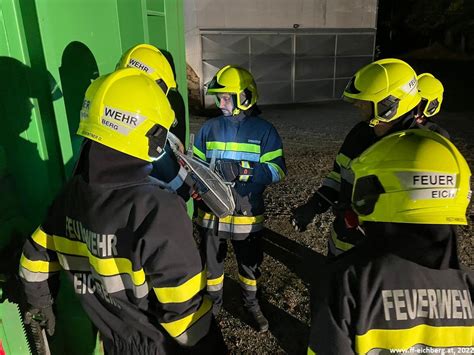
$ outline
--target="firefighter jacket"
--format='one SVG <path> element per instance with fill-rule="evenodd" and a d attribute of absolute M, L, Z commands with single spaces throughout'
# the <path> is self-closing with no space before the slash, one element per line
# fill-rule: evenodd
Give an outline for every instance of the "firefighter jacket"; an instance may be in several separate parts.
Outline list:
<path fill-rule="evenodd" d="M 227 235 L 236 240 L 245 239 L 250 233 L 259 232 L 263 228 L 264 216 L 264 206 L 263 193 L 267 185 L 282 180 L 286 174 L 286 169 L 281 138 L 272 124 L 257 116 L 248 116 L 242 113 L 237 116 L 221 116 L 207 121 L 196 135 L 193 149 L 196 156 L 209 163 L 212 159 L 230 161 L 247 164 L 253 168 L 253 175 L 245 180 L 240 178 L 235 183 L 233 190 L 236 208 L 233 215 L 217 220 L 217 217 L 201 208 L 198 211 L 198 224 L 205 229 L 218 229 L 218 234 Z"/>
<path fill-rule="evenodd" d="M 376 136 L 372 127 L 366 122 L 363 121 L 356 124 L 347 135 L 338 153 L 334 162 L 332 171 L 327 175 L 318 191 L 328 199 L 335 204 L 334 210 L 335 218 L 331 230 L 329 243 L 330 253 L 336 255 L 348 250 L 361 241 L 364 236 L 360 228 L 355 228 L 347 221 L 353 213 L 351 209 L 351 201 L 354 177 L 351 167 L 352 161 L 359 156 L 372 145 L 382 138 Z M 447 131 L 443 129 L 435 123 L 427 121 L 425 126 L 419 126 L 415 124 L 414 112 L 410 112 L 406 116 L 401 118 L 390 130 L 386 135 L 399 131 L 412 128 L 429 129 L 441 134 L 449 138 Z M 330 205 L 324 201 L 327 209 Z"/>
<path fill-rule="evenodd" d="M 183 347 L 204 346 L 203 353 L 220 350 L 214 342 L 219 338 L 211 314 L 212 302 L 201 294 L 206 284 L 206 275 L 192 233 L 192 224 L 187 215 L 184 202 L 177 196 L 161 189 L 155 179 L 148 176 L 151 170 L 151 164 L 113 150 L 91 141 L 90 146 L 83 150 L 78 169 L 53 202 L 43 223 L 26 242 L 20 262 L 20 275 L 23 281 L 28 303 L 35 307 L 42 308 L 52 304 L 56 293 L 59 269 L 65 270 L 87 314 L 103 336 L 105 344 L 112 344 L 113 353 L 151 354 L 156 353 L 183 353 Z"/>
<path fill-rule="evenodd" d="M 328 275 L 327 279 L 321 278 L 313 288 L 315 294 L 308 353 L 321 355 L 336 354 L 374 354 L 405 353 L 409 354 L 424 353 L 469 353 L 473 351 L 474 331 L 473 307 L 474 271 L 460 267 L 456 251 L 456 238 L 453 227 L 444 225 L 407 225 L 380 223 L 375 233 L 368 232 L 368 237 L 356 247 L 334 259 L 321 276 Z"/>

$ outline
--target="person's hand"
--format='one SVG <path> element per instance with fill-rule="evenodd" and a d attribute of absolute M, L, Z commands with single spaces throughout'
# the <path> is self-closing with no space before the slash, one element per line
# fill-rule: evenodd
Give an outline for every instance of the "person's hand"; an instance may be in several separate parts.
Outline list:
<path fill-rule="evenodd" d="M 216 162 L 216 171 L 228 182 L 232 182 L 238 179 L 241 181 L 248 181 L 253 175 L 253 168 L 250 162 L 246 161 L 232 161 L 220 160 Z"/>
<path fill-rule="evenodd" d="M 191 198 L 197 201 L 201 201 L 202 199 L 198 191 L 198 188 L 196 184 L 194 184 L 191 189 L 191 193 L 190 194 Z"/>
<path fill-rule="evenodd" d="M 312 197 L 304 204 L 296 208 L 292 212 L 291 223 L 294 228 L 296 232 L 301 232 L 305 231 L 316 215 L 323 213 L 327 210 L 329 206 L 327 202 L 317 193 Z"/>
<path fill-rule="evenodd" d="M 51 336 L 55 333 L 55 323 L 56 321 L 52 306 L 48 306 L 44 308 L 35 307 L 31 305 L 25 314 L 24 318 L 24 322 L 27 326 L 33 322 L 37 322 L 41 327 L 46 329 L 48 335 Z"/>
<path fill-rule="evenodd" d="M 223 179 L 228 182 L 232 182 L 234 181 L 239 177 L 240 173 L 240 166 L 239 162 L 235 161 L 231 161 L 219 160 L 216 163 L 215 168 L 216 172 L 220 174 Z"/>

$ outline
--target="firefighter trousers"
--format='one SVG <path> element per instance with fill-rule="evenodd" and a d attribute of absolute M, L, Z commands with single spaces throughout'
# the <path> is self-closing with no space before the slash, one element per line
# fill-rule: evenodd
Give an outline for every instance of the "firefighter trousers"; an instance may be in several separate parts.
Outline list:
<path fill-rule="evenodd" d="M 244 307 L 249 310 L 257 309 L 259 306 L 257 298 L 257 281 L 260 276 L 260 266 L 263 260 L 263 250 L 261 244 L 261 232 L 256 232 L 251 234 L 246 238 L 242 240 L 234 240 L 228 236 L 222 236 L 216 235 L 214 231 L 210 229 L 204 229 L 200 231 L 202 236 L 201 247 L 203 256 L 206 261 L 208 281 L 207 282 L 207 291 L 209 295 L 213 300 L 215 309 L 220 309 L 223 301 L 224 263 L 227 253 L 227 243 L 229 239 L 233 246 L 238 266 L 238 275 Z"/>

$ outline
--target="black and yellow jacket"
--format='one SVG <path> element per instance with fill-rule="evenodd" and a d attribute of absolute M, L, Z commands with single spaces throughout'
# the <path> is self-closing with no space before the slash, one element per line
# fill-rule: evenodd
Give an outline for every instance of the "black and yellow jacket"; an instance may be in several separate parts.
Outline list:
<path fill-rule="evenodd" d="M 378 223 L 366 223 L 368 237 L 358 245 L 335 259 L 321 275 L 317 284 L 313 286 L 314 296 L 313 314 L 308 354 L 365 354 L 414 353 L 470 353 L 474 344 L 474 322 L 473 311 L 474 271 L 460 266 L 456 251 L 456 236 L 452 227 L 444 225 L 422 225 Z"/>
<path fill-rule="evenodd" d="M 364 237 L 360 229 L 354 228 L 346 223 L 346 219 L 347 213 L 352 214 L 351 201 L 354 179 L 354 175 L 351 168 L 351 164 L 354 159 L 358 157 L 367 149 L 383 137 L 375 136 L 374 129 L 366 122 L 363 121 L 356 124 L 347 135 L 335 159 L 332 170 L 323 181 L 321 186 L 318 191 L 322 195 L 335 204 L 334 212 L 335 218 L 331 230 L 329 242 L 329 250 L 332 255 L 338 255 L 348 250 L 361 241 Z M 399 131 L 412 128 L 427 129 L 437 132 L 449 138 L 447 131 L 443 129 L 438 125 L 430 121 L 426 121 L 424 125 L 415 125 L 414 111 L 408 113 L 400 119 L 386 134 L 387 135 Z M 322 202 L 326 205 L 326 209 L 330 207 L 328 202 Z"/>
<path fill-rule="evenodd" d="M 211 301 L 203 296 L 202 291 L 206 284 L 206 275 L 192 233 L 192 225 L 181 198 L 159 188 L 156 180 L 148 176 L 152 165 L 90 141 L 88 147 L 83 150 L 76 173 L 53 202 L 43 223 L 26 242 L 20 264 L 20 275 L 23 281 L 28 303 L 37 307 L 44 307 L 53 303 L 57 287 L 58 270 L 65 270 L 85 310 L 104 338 L 104 344 L 110 344 L 115 353 L 181 353 L 186 349 L 221 354 L 217 345 L 221 336 L 212 320 Z"/>

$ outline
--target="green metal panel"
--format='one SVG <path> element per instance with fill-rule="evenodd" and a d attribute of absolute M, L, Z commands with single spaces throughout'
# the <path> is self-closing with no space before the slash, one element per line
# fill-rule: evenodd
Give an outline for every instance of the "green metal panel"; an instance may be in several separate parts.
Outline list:
<path fill-rule="evenodd" d="M 29 355 L 30 353 L 29 348 L 23 328 L 20 313 L 16 304 L 6 301 L 0 304 L 0 338 L 6 354 L 23 355 Z"/>
<path fill-rule="evenodd" d="M 157 45 L 174 64 L 179 90 L 171 95 L 170 100 L 180 122 L 174 132 L 187 142 L 188 128 L 184 34 L 182 0 L 0 0 L 0 116 L 5 124 L 0 133 L 0 241 L 0 253 L 9 246 L 12 235 L 28 235 L 41 221 L 47 206 L 65 180 L 70 175 L 79 150 L 81 139 L 75 135 L 79 120 L 79 113 L 86 88 L 94 78 L 112 71 L 123 51 L 136 44 L 146 42 Z M 94 352 L 96 337 L 93 327 L 82 310 L 74 292 L 62 275 L 62 286 L 57 302 L 57 329 L 50 345 L 53 354 L 89 354 Z M 102 349 L 96 348 L 98 354 Z"/>

